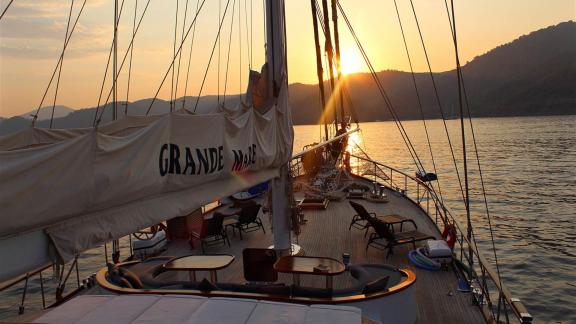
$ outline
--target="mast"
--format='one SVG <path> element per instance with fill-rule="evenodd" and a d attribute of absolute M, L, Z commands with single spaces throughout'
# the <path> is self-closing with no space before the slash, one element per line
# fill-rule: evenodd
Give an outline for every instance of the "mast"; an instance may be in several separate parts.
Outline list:
<path fill-rule="evenodd" d="M 462 142 L 465 190 L 465 203 L 467 222 L 467 238 L 469 242 L 472 242 L 472 229 L 470 209 L 469 188 L 466 144 L 465 129 L 463 105 L 462 89 L 461 70 L 459 59 L 457 39 L 456 30 L 456 26 L 453 1 L 451 1 L 452 17 L 455 54 L 458 89 L 458 93 L 460 112 L 460 121 Z M 472 244 L 468 244 L 468 248 L 469 258 L 468 257 L 469 264 L 469 268 L 473 270 L 473 263 L 474 265 Z"/>
<path fill-rule="evenodd" d="M 334 34 L 336 57 L 336 63 L 337 75 L 339 83 L 342 83 L 338 86 L 342 87 L 344 86 L 342 78 L 341 67 L 340 45 L 339 38 L 338 20 L 337 7 L 337 0 L 331 0 L 332 17 L 334 29 Z M 344 107 L 343 92 L 342 88 L 338 93 L 340 101 L 341 117 L 341 128 L 344 129 L 346 128 L 345 114 Z"/>
<path fill-rule="evenodd" d="M 331 35 L 329 18 L 327 0 L 322 0 L 323 10 L 324 23 L 326 31 L 326 38 L 325 49 L 327 53 L 328 59 L 330 82 L 332 90 L 334 93 L 335 87 L 333 65 L 333 49 L 331 39 Z M 335 107 L 334 112 L 334 121 L 335 131 L 338 132 L 338 125 L 337 110 Z"/>
<path fill-rule="evenodd" d="M 266 28 L 267 36 L 266 57 L 268 78 L 268 103 L 274 105 L 287 105 L 287 101 L 287 96 L 279 97 L 281 88 L 287 89 L 287 73 L 285 21 L 284 0 L 266 0 Z M 290 227 L 289 216 L 291 212 L 291 202 L 289 199 L 289 191 L 291 188 L 288 163 L 280 167 L 280 175 L 270 181 L 271 191 L 271 203 L 272 221 L 274 236 L 274 249 L 281 255 L 290 253 L 291 244 L 290 239 Z M 286 102 L 280 102 L 281 99 L 286 101 Z"/>
<path fill-rule="evenodd" d="M 325 139 L 327 142 L 329 136 L 328 133 L 328 128 L 326 120 L 327 119 L 325 113 L 326 105 L 324 84 L 323 73 L 322 60 L 319 39 L 318 26 L 318 22 L 316 5 L 316 0 L 311 0 L 311 5 L 313 22 L 315 45 L 316 59 L 318 82 L 320 92 L 321 102 L 321 108 L 322 112 L 321 119 L 321 123 L 324 125 Z"/>
<path fill-rule="evenodd" d="M 113 62 L 113 120 L 117 120 L 117 41 L 118 19 L 118 0 L 114 0 L 114 37 L 113 41 L 114 45 Z"/>

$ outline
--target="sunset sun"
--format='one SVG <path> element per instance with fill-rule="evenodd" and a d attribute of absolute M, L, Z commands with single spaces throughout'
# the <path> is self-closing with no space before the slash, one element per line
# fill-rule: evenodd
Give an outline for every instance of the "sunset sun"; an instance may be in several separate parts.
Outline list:
<path fill-rule="evenodd" d="M 360 72 L 362 68 L 363 64 L 362 59 L 359 54 L 355 51 L 348 50 L 341 53 L 341 69 L 343 74 L 348 74 Z"/>

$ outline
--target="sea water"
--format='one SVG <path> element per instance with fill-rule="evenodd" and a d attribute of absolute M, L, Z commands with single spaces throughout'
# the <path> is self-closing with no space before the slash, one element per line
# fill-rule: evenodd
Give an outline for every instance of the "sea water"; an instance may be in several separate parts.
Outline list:
<path fill-rule="evenodd" d="M 473 122 L 479 157 L 486 190 L 499 266 L 503 282 L 513 295 L 524 303 L 537 322 L 560 321 L 570 323 L 576 323 L 576 116 L 551 116 L 547 117 L 474 118 Z M 462 182 L 463 178 L 462 140 L 460 120 L 447 120 L 445 129 L 443 120 L 427 120 L 429 147 L 423 121 L 406 121 L 401 122 L 427 172 L 437 172 L 444 198 L 454 215 L 465 225 L 466 215 L 449 143 L 446 134 L 447 127 Z M 361 133 L 352 139 L 375 160 L 413 175 L 417 169 L 395 123 L 391 122 L 360 123 Z M 472 136 L 467 122 L 466 128 L 468 164 L 470 180 L 471 217 L 475 235 L 483 255 L 494 265 L 494 258 Z M 295 126 L 295 151 L 311 141 L 319 141 L 321 129 L 317 126 Z M 432 163 L 430 148 L 435 159 Z"/>

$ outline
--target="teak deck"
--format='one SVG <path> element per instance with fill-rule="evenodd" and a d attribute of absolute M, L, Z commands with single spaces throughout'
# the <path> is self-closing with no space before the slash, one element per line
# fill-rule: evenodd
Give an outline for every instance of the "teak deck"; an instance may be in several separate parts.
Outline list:
<path fill-rule="evenodd" d="M 328 257 L 342 260 L 342 253 L 350 253 L 352 263 L 385 263 L 401 268 L 411 268 L 417 275 L 415 296 L 418 307 L 418 323 L 485 323 L 484 319 L 478 308 L 472 304 L 471 294 L 457 291 L 457 278 L 452 269 L 434 272 L 418 269 L 410 263 L 406 255 L 413 246 L 409 244 L 395 247 L 393 255 L 385 260 L 385 252 L 371 247 L 365 252 L 367 238 L 362 230 L 348 228 L 354 212 L 347 199 L 331 202 L 326 210 L 304 210 L 307 224 L 301 226 L 301 235 L 292 237 L 292 242 L 298 244 L 303 248 L 305 255 Z M 265 248 L 274 243 L 269 216 L 261 212 L 260 216 L 266 229 L 266 235 L 260 230 L 243 235 L 243 240 L 229 232 L 231 247 L 225 245 L 206 247 L 206 254 L 225 253 L 235 255 L 237 259 L 228 267 L 218 271 L 219 282 L 245 282 L 243 275 L 242 250 L 248 247 Z M 410 201 L 388 190 L 389 203 L 372 203 L 365 200 L 354 200 L 364 205 L 369 212 L 374 212 L 380 215 L 395 214 L 410 218 L 416 222 L 419 231 L 440 237 L 440 233 L 424 211 Z M 201 254 L 199 242 L 192 251 L 187 242 L 171 242 L 163 255 L 179 256 L 194 254 Z M 324 280 L 318 280 L 317 276 L 302 275 L 300 279 L 301 285 L 319 287 L 324 286 Z M 345 287 L 351 276 L 346 272 L 334 277 L 334 288 Z M 292 275 L 279 274 L 279 282 L 292 283 Z M 208 277 L 208 273 L 197 272 L 198 278 Z M 179 279 L 186 280 L 188 276 L 187 272 L 182 272 Z M 405 226 L 412 227 L 411 223 Z"/>

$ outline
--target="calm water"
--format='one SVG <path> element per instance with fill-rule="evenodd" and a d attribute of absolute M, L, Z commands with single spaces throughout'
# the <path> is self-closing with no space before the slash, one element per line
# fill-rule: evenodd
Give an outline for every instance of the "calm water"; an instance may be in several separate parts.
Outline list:
<path fill-rule="evenodd" d="M 496 118 L 474 120 L 482 168 L 486 184 L 501 272 L 505 283 L 516 296 L 521 299 L 538 322 L 558 321 L 576 323 L 576 219 L 576 116 L 556 117 Z M 416 169 L 393 122 L 362 123 L 358 143 L 375 160 L 413 174 Z M 464 215 L 453 164 L 441 120 L 427 121 L 438 173 L 445 199 L 456 215 Z M 486 218 L 483 207 L 476 162 L 470 159 L 470 166 L 473 215 L 476 237 L 486 257 L 492 261 Z M 403 123 L 427 171 L 433 172 L 427 141 L 421 121 L 410 121 Z M 16 315 L 22 292 L 22 284 L 0 295 L 0 319 Z M 81 279 L 96 271 L 104 264 L 103 248 L 84 253 L 80 258 Z M 319 139 L 320 128 L 316 126 L 295 126 L 295 152 L 303 146 Z M 41 308 L 39 289 L 39 281 L 37 277 L 29 283 L 26 312 Z M 461 145 L 459 133 L 459 121 L 447 121 L 459 164 L 461 164 Z M 45 271 L 43 279 L 51 297 L 57 282 L 51 278 L 51 271 Z M 127 253 L 127 241 L 123 240 L 123 256 Z M 74 273 L 68 286 L 75 287 Z"/>
<path fill-rule="evenodd" d="M 515 295 L 523 301 L 537 321 L 558 321 L 576 323 L 576 116 L 556 117 L 488 118 L 474 119 L 478 148 L 487 192 L 500 268 L 504 283 Z M 393 122 L 361 123 L 360 145 L 373 159 L 411 174 L 415 172 L 416 168 Z M 431 120 L 427 124 L 442 190 L 450 208 L 457 215 L 465 215 L 452 157 L 441 120 Z M 472 215 L 475 233 L 480 246 L 489 260 L 493 259 L 480 185 L 477 165 L 473 153 L 468 153 L 471 182 Z M 421 121 L 410 121 L 403 124 L 427 171 L 433 171 L 426 135 Z M 319 126 L 296 126 L 295 151 L 310 141 L 319 141 Z M 459 166 L 462 160 L 459 120 L 447 121 Z"/>

